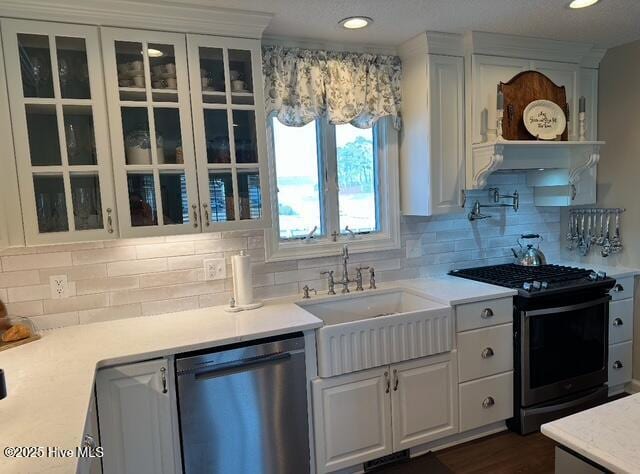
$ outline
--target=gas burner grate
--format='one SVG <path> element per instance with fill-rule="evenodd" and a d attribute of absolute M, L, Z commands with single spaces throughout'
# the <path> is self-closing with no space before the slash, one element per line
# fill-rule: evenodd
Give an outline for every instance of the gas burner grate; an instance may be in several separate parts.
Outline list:
<path fill-rule="evenodd" d="M 534 267 L 529 267 L 513 264 L 500 265 L 480 267 L 456 270 L 451 271 L 450 274 L 456 276 L 491 284 L 501 286 L 512 288 L 521 288 L 525 282 L 538 281 L 543 281 L 547 282 L 551 285 L 570 282 L 576 280 L 581 280 L 587 278 L 592 271 L 584 269 L 557 265 L 545 265 Z"/>

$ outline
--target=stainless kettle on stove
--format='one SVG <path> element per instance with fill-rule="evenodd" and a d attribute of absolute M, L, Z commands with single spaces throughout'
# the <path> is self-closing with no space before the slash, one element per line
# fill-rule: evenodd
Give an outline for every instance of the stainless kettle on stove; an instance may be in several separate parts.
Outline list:
<path fill-rule="evenodd" d="M 539 234 L 522 234 L 518 240 L 519 250 L 513 248 L 511 249 L 515 257 L 516 264 L 524 266 L 537 266 L 546 265 L 546 257 L 539 247 L 543 239 Z M 528 240 L 530 239 L 539 239 L 536 247 L 532 244 L 527 244 L 525 248 L 520 240 Z"/>

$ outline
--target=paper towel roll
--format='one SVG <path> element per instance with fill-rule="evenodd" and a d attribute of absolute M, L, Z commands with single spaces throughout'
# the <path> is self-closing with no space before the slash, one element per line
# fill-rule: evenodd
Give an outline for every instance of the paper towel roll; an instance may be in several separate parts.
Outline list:
<path fill-rule="evenodd" d="M 251 257 L 242 252 L 241 254 L 232 256 L 232 265 L 234 292 L 234 296 L 236 304 L 241 307 L 253 304 L 253 281 L 252 274 Z"/>

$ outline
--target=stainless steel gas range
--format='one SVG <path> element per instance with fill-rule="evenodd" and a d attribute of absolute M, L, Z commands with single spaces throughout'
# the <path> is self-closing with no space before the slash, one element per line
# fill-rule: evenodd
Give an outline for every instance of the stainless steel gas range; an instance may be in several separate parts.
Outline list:
<path fill-rule="evenodd" d="M 584 269 L 552 265 L 529 267 L 512 264 L 453 270 L 451 275 L 519 290 L 514 300 L 513 326 L 514 330 L 514 416 L 507 424 L 512 430 L 524 434 L 538 430 L 541 424 L 597 405 L 607 401 L 608 332 L 609 302 L 611 298 L 608 293 L 616 281 L 604 274 Z"/>

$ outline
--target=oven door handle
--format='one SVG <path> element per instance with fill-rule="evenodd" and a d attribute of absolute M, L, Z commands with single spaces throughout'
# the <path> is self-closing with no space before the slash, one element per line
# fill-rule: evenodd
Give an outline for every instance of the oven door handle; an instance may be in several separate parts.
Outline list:
<path fill-rule="evenodd" d="M 561 313 L 580 310 L 600 305 L 600 304 L 607 303 L 611 300 L 611 296 L 606 296 L 601 298 L 587 302 L 578 304 L 559 307 L 549 308 L 531 311 L 523 311 L 525 318 L 551 314 Z"/>

